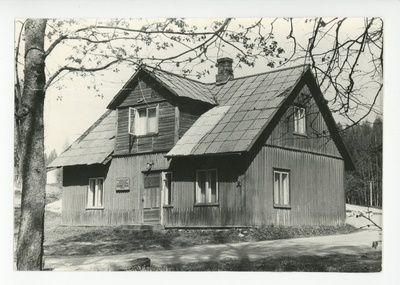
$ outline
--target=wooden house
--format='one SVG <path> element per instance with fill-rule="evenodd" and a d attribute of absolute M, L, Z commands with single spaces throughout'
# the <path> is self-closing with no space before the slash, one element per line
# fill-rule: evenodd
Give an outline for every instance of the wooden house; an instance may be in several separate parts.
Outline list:
<path fill-rule="evenodd" d="M 218 60 L 218 71 L 215 84 L 206 84 L 160 70 L 141 67 L 109 104 L 107 112 L 48 167 L 63 167 L 62 223 L 78 225 L 160 224 L 166 227 L 232 227 L 273 225 L 339 225 L 345 223 L 344 171 L 354 169 L 354 165 L 337 129 L 333 118 L 308 65 L 287 68 L 241 78 L 233 78 L 232 59 L 225 58 Z"/>

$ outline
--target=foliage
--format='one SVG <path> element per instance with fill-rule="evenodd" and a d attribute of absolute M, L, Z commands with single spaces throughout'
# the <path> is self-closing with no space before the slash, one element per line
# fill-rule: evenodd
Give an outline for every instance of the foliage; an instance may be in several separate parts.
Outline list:
<path fill-rule="evenodd" d="M 356 170 L 350 173 L 346 173 L 346 203 L 369 206 L 371 202 L 370 199 L 370 181 L 372 181 L 372 197 L 372 205 L 380 207 L 382 206 L 382 134 L 383 120 L 378 116 L 373 123 L 366 122 L 348 127 L 343 133 L 343 137 L 355 164 Z"/>
<path fill-rule="evenodd" d="M 330 105 L 332 111 L 344 116 L 354 124 L 374 112 L 380 113 L 375 107 L 378 96 L 382 92 L 383 60 L 383 23 L 381 18 L 324 18 L 218 19 L 185 19 L 169 18 L 167 19 L 113 19 L 108 20 L 90 19 L 48 19 L 46 32 L 47 48 L 45 55 L 47 78 L 45 89 L 53 86 L 59 89 L 68 86 L 68 80 L 74 80 L 70 75 L 81 77 L 96 76 L 96 72 L 104 70 L 116 73 L 129 67 L 134 70 L 142 64 L 155 68 L 171 70 L 189 77 L 200 78 L 209 75 L 211 70 L 216 67 L 217 58 L 228 56 L 234 58 L 235 68 L 262 66 L 265 69 L 309 62 L 324 92 L 330 93 Z M 95 91 L 102 97 L 102 82 L 95 81 L 86 87 Z M 23 58 L 16 56 L 21 65 L 23 68 Z"/>

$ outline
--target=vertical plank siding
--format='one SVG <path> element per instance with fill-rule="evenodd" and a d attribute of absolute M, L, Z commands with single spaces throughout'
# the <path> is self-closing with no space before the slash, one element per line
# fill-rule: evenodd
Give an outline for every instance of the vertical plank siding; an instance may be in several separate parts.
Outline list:
<path fill-rule="evenodd" d="M 287 226 L 304 225 L 343 225 L 345 220 L 344 175 L 344 163 L 342 159 L 298 151 L 294 151 L 275 147 L 263 146 L 259 152 L 250 154 L 245 162 L 242 157 L 220 157 L 208 160 L 204 158 L 181 159 L 172 165 L 173 177 L 173 207 L 167 207 L 163 209 L 164 225 L 168 227 L 209 227 L 281 225 Z M 216 168 L 218 172 L 219 206 L 195 206 L 195 186 L 196 180 L 195 173 L 196 169 L 205 169 Z M 273 168 L 286 169 L 290 171 L 290 193 L 291 209 L 274 208 L 273 199 Z M 237 186 L 240 180 L 242 186 Z"/>
<path fill-rule="evenodd" d="M 174 144 L 175 120 L 175 107 L 169 103 L 165 101 L 163 102 L 159 102 L 158 134 L 154 135 L 134 137 L 128 133 L 129 109 L 128 107 L 118 108 L 118 122 L 115 154 L 117 155 L 134 154 L 143 152 L 158 151 L 164 151 L 172 148 Z"/>
<path fill-rule="evenodd" d="M 85 225 L 100 225 L 139 224 L 143 224 L 141 188 L 143 190 L 143 175 L 142 171 L 146 170 L 147 162 L 154 162 L 153 168 L 168 168 L 169 162 L 164 157 L 165 153 L 145 154 L 126 157 L 114 157 L 109 166 L 85 166 L 65 167 L 64 176 L 62 224 Z M 88 181 L 90 177 L 104 177 L 104 209 L 86 209 L 87 197 Z M 130 191 L 116 191 L 116 179 L 128 177 L 130 182 Z"/>
<path fill-rule="evenodd" d="M 172 204 L 161 208 L 162 223 L 168 227 L 225 227 L 229 226 L 300 225 L 337 225 L 345 222 L 344 162 L 335 144 L 329 137 L 329 132 L 324 120 L 306 85 L 294 103 L 306 108 L 307 135 L 294 135 L 293 108 L 289 108 L 275 128 L 264 132 L 250 152 L 239 155 L 230 155 L 195 157 L 179 157 L 168 160 L 163 156 L 176 144 L 177 136 L 181 137 L 204 111 L 212 106 L 205 104 L 195 105 L 182 99 L 174 102 L 167 93 L 160 96 L 159 90 L 151 85 L 141 82 L 134 86 L 122 103 L 117 108 L 117 124 L 116 145 L 113 159 L 107 165 L 73 166 L 64 168 L 62 224 L 85 225 L 94 225 L 143 224 L 143 203 L 147 198 L 144 193 L 143 175 L 148 163 L 153 163 L 152 171 L 161 171 L 166 170 L 172 172 Z M 128 134 L 129 106 L 145 106 L 159 104 L 159 129 L 156 135 L 135 137 Z M 217 169 L 218 177 L 218 203 L 213 205 L 195 205 L 196 169 Z M 290 208 L 275 208 L 273 201 L 273 168 L 289 170 L 290 188 Z M 89 177 L 104 177 L 104 209 L 86 209 Z M 116 191 L 116 182 L 118 178 L 129 178 L 130 187 L 129 191 Z M 158 212 L 148 212 L 148 220 L 158 219 Z M 148 192 L 153 196 L 158 193 Z"/>
<path fill-rule="evenodd" d="M 250 165 L 246 173 L 246 193 L 248 209 L 248 225 L 267 225 L 271 224 L 278 225 L 340 225 L 345 223 L 345 200 L 343 184 L 344 180 L 344 163 L 342 159 L 335 158 L 298 151 L 293 151 L 276 147 L 263 146 L 259 153 L 254 155 L 254 159 L 250 159 Z M 290 196 L 291 209 L 275 208 L 273 202 L 273 168 L 285 169 L 289 170 Z"/>
<path fill-rule="evenodd" d="M 293 106 L 290 107 L 270 135 L 267 141 L 267 144 L 291 148 L 296 149 L 300 149 L 335 156 L 341 156 L 333 140 L 329 135 L 328 128 L 320 111 L 307 86 L 304 87 L 296 99 Z M 306 109 L 306 136 L 294 134 L 294 108 L 292 107 L 296 104 L 303 107 Z"/>
<path fill-rule="evenodd" d="M 176 160 L 171 167 L 173 175 L 173 207 L 166 207 L 163 209 L 164 225 L 167 227 L 214 227 L 241 226 L 245 225 L 244 198 L 245 194 L 242 187 L 238 186 L 237 180 L 240 180 L 240 175 L 242 171 L 243 162 L 240 157 L 219 157 L 217 158 L 184 158 Z M 211 205 L 201 206 L 195 205 L 195 194 L 196 172 L 199 169 L 217 169 L 218 175 L 218 205 Z"/>
<path fill-rule="evenodd" d="M 189 112 L 182 112 L 180 113 L 179 132 L 179 138 L 181 138 L 186 132 L 194 123 L 199 117 L 198 115 L 187 113 Z"/>

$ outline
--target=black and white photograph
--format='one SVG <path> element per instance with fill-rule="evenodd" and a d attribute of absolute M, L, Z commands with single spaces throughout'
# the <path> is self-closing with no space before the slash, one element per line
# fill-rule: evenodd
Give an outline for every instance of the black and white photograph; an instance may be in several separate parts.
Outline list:
<path fill-rule="evenodd" d="M 387 122 L 396 120 L 386 114 L 387 97 L 392 90 L 385 85 L 387 58 L 385 40 L 395 34 L 387 34 L 387 20 L 381 13 L 317 15 L 311 8 L 309 14 L 302 16 L 274 16 L 273 11 L 257 16 L 185 16 L 149 16 L 119 17 L 63 17 L 15 15 L 13 25 L 13 90 L 11 130 L 13 134 L 12 157 L 12 206 L 12 259 L 6 263 L 16 275 L 21 271 L 72 272 L 97 272 L 124 271 L 133 274 L 153 274 L 157 272 L 200 272 L 327 273 L 344 273 L 359 276 L 380 276 L 386 266 L 381 257 L 392 249 L 385 247 L 386 219 L 386 191 L 397 191 L 384 178 L 385 143 L 389 140 Z"/>

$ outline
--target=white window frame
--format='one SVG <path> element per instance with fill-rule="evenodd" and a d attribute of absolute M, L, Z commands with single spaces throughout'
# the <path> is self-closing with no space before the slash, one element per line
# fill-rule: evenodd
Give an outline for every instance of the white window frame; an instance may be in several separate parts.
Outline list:
<path fill-rule="evenodd" d="M 306 134 L 306 110 L 304 107 L 298 106 L 294 106 L 294 132 L 298 134 Z"/>
<path fill-rule="evenodd" d="M 89 182 L 87 192 L 87 209 L 104 209 L 104 196 L 105 192 L 104 181 L 104 177 L 92 177 L 94 178 L 89 178 Z M 92 185 L 91 181 L 95 181 L 95 187 L 92 192 L 91 185 L 92 187 Z M 99 189 L 99 181 L 102 181 L 102 190 Z"/>
<path fill-rule="evenodd" d="M 140 136 L 153 135 L 158 133 L 159 121 L 159 105 L 157 104 L 156 106 L 142 107 L 139 108 L 129 107 L 128 129 L 128 133 L 135 136 Z M 157 129 L 153 132 L 148 132 L 149 126 L 148 127 L 149 122 L 148 117 L 149 109 L 156 109 L 156 124 L 155 129 Z M 137 130 L 139 129 L 139 111 L 144 111 L 142 110 L 146 110 L 146 131 L 143 133 L 139 134 Z M 134 113 L 134 120 L 132 120 L 132 116 Z"/>
<path fill-rule="evenodd" d="M 209 204 L 214 205 L 219 203 L 219 199 L 218 178 L 218 173 L 217 169 L 198 169 L 200 170 L 196 170 L 196 179 L 195 188 L 196 186 L 195 204 L 200 205 L 205 205 Z M 199 184 L 199 173 L 201 172 L 205 172 L 206 181 L 205 185 L 206 189 L 205 194 L 205 201 L 201 201 L 201 188 Z M 212 192 L 211 194 L 212 190 L 210 186 L 211 182 L 211 172 L 215 172 L 216 178 L 216 185 L 215 202 L 211 201 Z"/>
<path fill-rule="evenodd" d="M 173 204 L 173 185 L 172 180 L 173 182 L 173 176 L 172 172 L 163 172 L 163 178 L 164 196 L 163 198 L 164 202 L 164 206 L 172 206 Z M 168 174 L 170 178 L 170 189 L 168 186 Z"/>
<path fill-rule="evenodd" d="M 274 207 L 281 207 L 290 208 L 291 206 L 291 199 L 290 178 L 290 171 L 288 170 L 274 169 L 273 172 L 273 195 Z M 275 180 L 276 175 L 279 175 L 279 180 L 277 184 Z M 287 177 L 284 184 L 283 177 L 285 174 Z"/>

